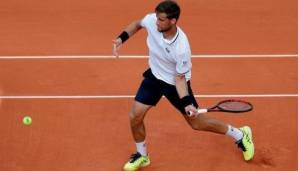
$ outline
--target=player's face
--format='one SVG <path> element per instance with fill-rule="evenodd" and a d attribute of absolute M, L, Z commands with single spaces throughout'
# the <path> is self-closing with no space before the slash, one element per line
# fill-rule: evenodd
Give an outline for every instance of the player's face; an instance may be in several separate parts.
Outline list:
<path fill-rule="evenodd" d="M 175 24 L 176 23 L 176 19 L 168 19 L 166 13 L 156 13 L 157 19 L 156 23 L 158 31 L 161 32 L 166 32 L 170 30 Z"/>

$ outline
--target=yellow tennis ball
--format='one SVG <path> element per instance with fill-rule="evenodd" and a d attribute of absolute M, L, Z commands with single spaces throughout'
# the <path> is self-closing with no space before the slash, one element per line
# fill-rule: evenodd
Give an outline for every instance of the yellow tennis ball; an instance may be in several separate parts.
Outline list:
<path fill-rule="evenodd" d="M 32 123 L 32 118 L 29 116 L 25 116 L 23 119 L 23 124 L 26 125 L 31 125 Z"/>

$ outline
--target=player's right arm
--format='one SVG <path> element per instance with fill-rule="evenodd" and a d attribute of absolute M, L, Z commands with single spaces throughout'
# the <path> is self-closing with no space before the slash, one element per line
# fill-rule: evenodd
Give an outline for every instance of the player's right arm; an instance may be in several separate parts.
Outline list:
<path fill-rule="evenodd" d="M 117 57 L 119 56 L 118 51 L 121 46 L 126 40 L 132 36 L 142 28 L 141 24 L 141 20 L 136 20 L 138 21 L 135 21 L 128 25 L 124 30 L 117 38 L 112 41 L 113 43 L 113 54 Z"/>

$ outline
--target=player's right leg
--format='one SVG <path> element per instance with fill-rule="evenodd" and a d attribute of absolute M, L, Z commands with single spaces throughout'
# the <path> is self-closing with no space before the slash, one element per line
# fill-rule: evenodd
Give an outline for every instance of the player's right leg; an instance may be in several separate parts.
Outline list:
<path fill-rule="evenodd" d="M 232 127 L 232 126 L 227 124 L 220 120 L 207 116 L 207 114 L 201 114 L 196 117 L 191 118 L 185 115 L 184 116 L 187 121 L 192 128 L 196 130 L 203 131 L 207 131 L 220 134 L 227 135 L 233 138 L 236 142 L 236 143 L 241 149 L 243 153 L 244 160 L 249 161 L 247 160 L 252 160 L 252 159 L 254 155 L 254 146 L 252 136 L 252 132 L 250 128 L 251 127 L 246 126 L 239 128 Z"/>
<path fill-rule="evenodd" d="M 238 129 L 220 120 L 207 116 L 207 114 L 201 114 L 196 117 L 190 117 L 186 115 L 183 104 L 182 106 L 180 100 L 180 99 L 177 91 L 175 87 L 171 86 L 165 86 L 167 87 L 164 91 L 165 95 L 173 105 L 174 106 L 181 112 L 188 123 L 193 129 L 201 131 L 207 131 L 219 134 L 227 135 L 231 137 L 235 140 L 237 145 L 242 149 L 244 158 L 247 161 L 252 159 L 254 155 L 254 145 L 252 139 L 252 133 L 250 128 L 246 126 Z M 190 82 L 188 82 L 188 90 L 189 94 L 192 98 L 194 107 L 198 107 L 196 100 L 193 95 L 192 88 L 191 90 Z"/>

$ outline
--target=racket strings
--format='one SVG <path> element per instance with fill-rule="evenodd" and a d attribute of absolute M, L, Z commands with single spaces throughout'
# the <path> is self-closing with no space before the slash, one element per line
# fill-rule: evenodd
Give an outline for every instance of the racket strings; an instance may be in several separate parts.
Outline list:
<path fill-rule="evenodd" d="M 252 109 L 252 107 L 249 103 L 238 101 L 228 101 L 224 102 L 218 105 L 219 108 L 226 111 L 248 111 Z"/>

